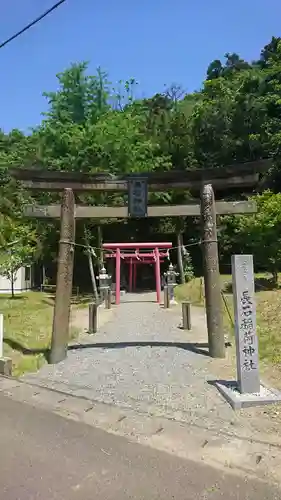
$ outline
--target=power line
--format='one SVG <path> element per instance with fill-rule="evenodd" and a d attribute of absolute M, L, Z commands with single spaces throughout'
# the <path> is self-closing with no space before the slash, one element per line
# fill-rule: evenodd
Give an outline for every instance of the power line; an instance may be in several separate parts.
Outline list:
<path fill-rule="evenodd" d="M 0 44 L 0 49 L 7 45 L 9 43 L 14 40 L 32 27 L 39 22 L 65 2 L 67 0 L 60 0 L 50 8 L 34 20 L 27 25 L 22 29 L 12 36 Z"/>

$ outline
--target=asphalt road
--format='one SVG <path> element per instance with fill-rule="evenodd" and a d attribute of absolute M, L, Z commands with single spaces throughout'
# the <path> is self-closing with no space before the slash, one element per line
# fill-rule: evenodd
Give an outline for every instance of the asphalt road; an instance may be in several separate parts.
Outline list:
<path fill-rule="evenodd" d="M 94 500 L 124 500 L 129 499 L 158 500 L 200 500 L 237 499 L 246 500 L 280 500 L 281 493 L 269 485 L 227 474 L 202 464 L 198 464 L 127 441 L 125 438 L 112 435 L 98 429 L 13 401 L 0 395 L 0 462 L 0 484 L 1 498 L 8 500 Z"/>

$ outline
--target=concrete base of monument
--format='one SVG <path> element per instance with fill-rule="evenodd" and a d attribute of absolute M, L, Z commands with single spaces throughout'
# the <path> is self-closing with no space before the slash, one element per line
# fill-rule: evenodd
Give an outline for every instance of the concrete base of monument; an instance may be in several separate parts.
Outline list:
<path fill-rule="evenodd" d="M 228 402 L 234 410 L 238 410 L 243 408 L 247 408 L 255 406 L 260 406 L 279 403 L 281 402 L 281 392 L 271 388 L 266 387 L 263 383 L 260 386 L 260 392 L 258 393 L 241 394 L 238 388 L 238 385 L 236 381 L 227 381 L 220 380 L 212 382 L 212 383 L 219 391 Z"/>

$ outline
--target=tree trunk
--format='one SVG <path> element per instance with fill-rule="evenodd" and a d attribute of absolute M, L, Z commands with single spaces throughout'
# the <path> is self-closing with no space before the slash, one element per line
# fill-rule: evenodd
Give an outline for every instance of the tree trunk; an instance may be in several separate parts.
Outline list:
<path fill-rule="evenodd" d="M 11 291 L 12 297 L 13 299 L 15 295 L 14 292 L 14 270 L 11 270 Z"/>
<path fill-rule="evenodd" d="M 93 290 L 94 295 L 96 303 L 98 300 L 98 292 L 96 282 L 92 257 L 91 249 L 89 247 L 88 250 L 88 258 L 90 273 Z"/>
<path fill-rule="evenodd" d="M 42 281 L 43 287 L 46 283 L 46 271 L 45 266 L 43 261 L 42 266 Z"/>
<path fill-rule="evenodd" d="M 272 272 L 273 279 L 273 283 L 275 288 L 278 288 L 278 270 L 274 269 Z"/>
<path fill-rule="evenodd" d="M 178 232 L 177 237 L 177 255 L 178 265 L 180 276 L 180 280 L 181 284 L 184 284 L 185 282 L 184 266 L 183 265 L 182 250 L 183 242 L 182 233 L 180 232 Z"/>
<path fill-rule="evenodd" d="M 99 255 L 99 260 L 100 268 L 102 267 L 104 262 L 102 246 L 103 241 L 102 228 L 100 224 L 97 227 L 97 243 Z"/>
<path fill-rule="evenodd" d="M 92 253 L 87 234 L 86 228 L 84 225 L 84 237 L 85 243 L 87 247 L 87 254 L 88 258 L 89 268 L 91 279 L 94 297 L 96 302 L 98 301 L 98 292 L 96 282 L 92 257 Z"/>

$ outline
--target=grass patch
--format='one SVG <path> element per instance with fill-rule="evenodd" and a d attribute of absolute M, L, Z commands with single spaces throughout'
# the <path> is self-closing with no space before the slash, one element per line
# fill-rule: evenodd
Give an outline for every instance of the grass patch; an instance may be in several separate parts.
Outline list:
<path fill-rule="evenodd" d="M 4 316 L 4 355 L 12 358 L 13 362 L 13 376 L 19 376 L 26 372 L 30 372 L 37 371 L 45 361 L 45 355 L 50 346 L 52 327 L 54 301 L 52 296 L 46 293 L 38 292 L 27 292 L 27 293 L 16 295 L 14 299 L 7 295 L 0 295 L 0 311 Z M 71 338 L 76 338 L 78 331 L 76 328 L 70 328 L 70 334 Z"/>
<path fill-rule="evenodd" d="M 78 309 L 88 308 L 89 303 L 95 301 L 93 294 L 94 293 L 85 293 L 78 295 L 76 294 L 71 296 L 71 305 Z M 55 301 L 55 293 L 53 292 L 46 294 L 47 299 L 46 299 L 50 304 L 54 305 Z"/>
<path fill-rule="evenodd" d="M 274 364 L 280 364 L 281 360 L 281 333 L 280 329 L 281 319 L 281 290 L 277 289 L 273 290 L 270 278 L 266 275 L 258 274 L 256 278 L 257 329 L 259 339 L 259 348 L 260 360 Z M 205 301 L 204 296 L 204 282 L 202 278 L 197 278 L 184 285 L 179 285 L 175 290 L 175 295 L 178 301 L 188 300 L 197 306 L 204 306 Z M 233 334 L 232 324 L 229 315 L 234 318 L 232 293 L 231 286 L 231 276 L 225 275 L 221 275 L 221 283 L 224 300 L 223 306 L 224 314 L 224 327 Z"/>
<path fill-rule="evenodd" d="M 81 309 L 88 308 L 89 304 L 90 303 L 95 301 L 93 294 L 87 293 L 89 294 L 85 294 L 73 297 L 72 300 L 72 305 L 74 305 L 77 309 Z"/>

